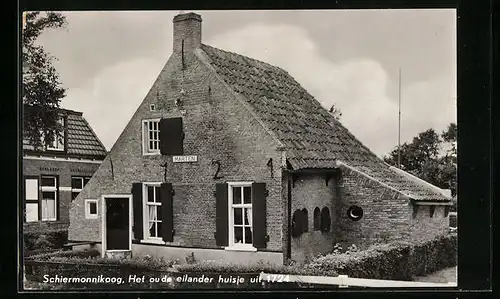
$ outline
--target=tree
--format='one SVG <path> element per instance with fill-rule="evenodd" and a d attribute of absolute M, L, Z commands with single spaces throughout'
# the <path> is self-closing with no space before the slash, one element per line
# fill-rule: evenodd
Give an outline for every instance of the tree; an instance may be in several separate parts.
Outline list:
<path fill-rule="evenodd" d="M 334 103 L 330 108 L 329 111 L 329 113 L 333 115 L 336 120 L 340 120 L 341 115 L 342 117 L 342 111 L 341 113 L 340 109 L 336 108 Z"/>
<path fill-rule="evenodd" d="M 39 148 L 45 143 L 51 143 L 57 135 L 61 135 L 62 126 L 58 123 L 60 102 L 65 95 L 65 90 L 59 81 L 59 76 L 52 63 L 55 58 L 45 51 L 42 46 L 36 44 L 36 40 L 44 30 L 64 27 L 67 23 L 65 17 L 59 13 L 49 12 L 42 14 L 39 12 L 27 12 L 25 16 L 25 22 L 22 34 L 22 53 L 23 71 L 22 94 L 23 106 L 25 107 L 23 115 L 23 134 L 35 148 Z"/>
<path fill-rule="evenodd" d="M 442 132 L 441 136 L 444 142 L 450 144 L 450 148 L 446 154 L 453 158 L 455 163 L 456 163 L 457 151 L 457 127 L 455 123 L 450 123 L 445 131 Z"/>
<path fill-rule="evenodd" d="M 423 168 L 423 167 L 427 160 L 437 158 L 439 152 L 440 142 L 439 135 L 432 129 L 428 129 L 428 130 L 418 134 L 418 136 L 414 137 L 412 143 L 403 143 L 401 146 L 401 168 L 406 171 L 414 174 Z M 398 166 L 398 157 L 399 151 L 397 147 L 385 159 L 386 162 L 392 165 Z"/>
<path fill-rule="evenodd" d="M 411 143 L 403 143 L 399 151 L 397 147 L 392 150 L 388 156 L 384 157 L 384 161 L 389 164 L 398 167 L 398 155 L 400 152 L 401 160 L 401 169 L 406 171 L 438 187 L 445 189 L 451 189 L 453 197 L 456 193 L 457 188 L 456 184 L 457 176 L 456 151 L 456 124 L 452 123 L 439 135 L 432 129 L 427 130 L 414 137 Z M 443 155 L 440 150 L 444 145 L 452 148 Z"/>

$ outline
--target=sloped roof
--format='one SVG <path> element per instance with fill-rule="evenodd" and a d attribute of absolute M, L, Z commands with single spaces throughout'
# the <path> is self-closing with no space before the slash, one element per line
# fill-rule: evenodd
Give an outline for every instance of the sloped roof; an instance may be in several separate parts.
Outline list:
<path fill-rule="evenodd" d="M 313 168 L 336 168 L 338 160 L 373 179 L 391 187 L 416 200 L 450 200 L 434 189 L 426 187 L 394 171 L 366 147 L 314 99 L 294 78 L 281 68 L 241 55 L 202 44 L 201 49 L 208 57 L 211 65 L 219 76 L 236 92 L 242 95 L 268 129 L 270 129 L 282 143 L 287 154 L 288 161 L 295 170 Z"/>
<path fill-rule="evenodd" d="M 71 156 L 80 156 L 102 158 L 107 155 L 106 149 L 89 124 L 83 116 L 83 113 L 65 109 L 61 109 L 62 114 L 66 116 L 67 139 L 66 148 L 66 155 Z M 33 150 L 33 146 L 29 144 L 28 140 L 24 139 L 23 142 L 23 150 L 28 151 Z"/>

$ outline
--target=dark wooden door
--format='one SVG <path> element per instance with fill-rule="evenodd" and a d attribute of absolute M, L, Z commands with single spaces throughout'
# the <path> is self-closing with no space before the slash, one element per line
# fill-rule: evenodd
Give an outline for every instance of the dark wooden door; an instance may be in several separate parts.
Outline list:
<path fill-rule="evenodd" d="M 129 198 L 106 198 L 106 250 L 129 250 L 130 227 L 129 218 Z"/>

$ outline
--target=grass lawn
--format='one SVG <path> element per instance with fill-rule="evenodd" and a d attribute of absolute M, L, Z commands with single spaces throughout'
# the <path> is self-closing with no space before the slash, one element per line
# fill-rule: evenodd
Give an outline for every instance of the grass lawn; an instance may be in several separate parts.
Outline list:
<path fill-rule="evenodd" d="M 426 276 L 419 277 L 415 277 L 413 280 L 415 281 L 424 282 L 447 283 L 452 282 L 457 282 L 457 268 L 456 266 L 454 267 L 446 268 L 442 270 L 433 273 Z"/>

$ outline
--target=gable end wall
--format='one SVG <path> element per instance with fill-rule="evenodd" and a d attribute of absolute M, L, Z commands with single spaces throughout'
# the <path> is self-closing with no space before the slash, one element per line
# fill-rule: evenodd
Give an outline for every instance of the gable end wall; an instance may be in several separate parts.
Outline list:
<path fill-rule="evenodd" d="M 215 184 L 228 181 L 246 181 L 265 182 L 269 193 L 267 204 L 267 232 L 269 236 L 267 250 L 282 251 L 281 232 L 282 218 L 280 152 L 276 151 L 277 144 L 252 116 L 247 109 L 242 106 L 204 63 L 193 54 L 185 55 L 186 69 L 182 72 L 179 55 L 174 53 L 169 60 L 151 89 L 122 133 L 106 159 L 93 178 L 74 202 L 70 211 L 71 223 L 69 231 L 69 238 L 75 240 L 101 241 L 101 210 L 96 220 L 87 220 L 84 216 L 84 198 L 95 198 L 99 200 L 102 194 L 130 194 L 133 182 L 162 182 L 164 178 L 164 168 L 159 165 L 167 161 L 167 182 L 171 182 L 175 191 L 173 200 L 175 236 L 172 245 L 203 248 L 217 248 L 214 237 L 215 227 Z M 142 156 L 142 119 L 161 117 L 182 117 L 184 125 L 184 155 L 198 155 L 198 163 L 172 163 L 172 156 Z M 224 178 L 213 180 L 216 168 L 212 161 L 220 161 L 221 167 L 219 174 Z M 272 179 L 267 161 L 273 158 L 274 170 Z M 157 111 L 151 113 L 149 104 L 156 104 Z M 177 99 L 181 99 L 182 107 L 178 107 L 173 103 Z M 111 173 L 111 159 L 113 164 L 114 180 Z M 179 92 L 182 87 L 185 92 L 184 96 Z"/>

